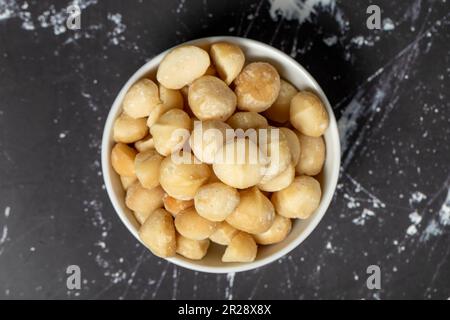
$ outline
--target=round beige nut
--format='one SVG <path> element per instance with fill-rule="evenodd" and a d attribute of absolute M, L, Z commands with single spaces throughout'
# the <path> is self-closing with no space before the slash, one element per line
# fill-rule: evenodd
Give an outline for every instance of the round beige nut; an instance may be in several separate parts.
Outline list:
<path fill-rule="evenodd" d="M 148 136 L 141 140 L 135 142 L 134 146 L 138 152 L 142 152 L 147 151 L 153 149 L 155 149 L 154 145 L 154 141 L 150 134 Z"/>
<path fill-rule="evenodd" d="M 139 223 L 140 225 L 144 224 L 144 223 L 151 213 L 147 212 L 145 213 L 137 212 L 133 212 L 134 216 Z"/>
<path fill-rule="evenodd" d="M 237 229 L 250 233 L 255 234 L 264 232 L 268 230 L 272 224 L 275 216 L 275 212 L 274 207 L 268 198 L 257 188 L 255 187 L 240 192 L 240 202 L 236 209 L 226 218 L 226 222 Z"/>
<path fill-rule="evenodd" d="M 205 163 L 212 164 L 214 161 L 215 156 L 218 150 L 223 146 L 227 139 L 227 129 L 231 129 L 231 127 L 222 121 L 214 120 L 208 120 L 206 121 L 196 121 L 191 135 L 189 140 L 190 146 L 195 156 L 201 161 Z"/>
<path fill-rule="evenodd" d="M 121 114 L 115 121 L 113 129 L 113 137 L 114 141 L 118 142 L 127 143 L 131 143 L 141 139 L 147 135 L 148 129 L 145 118 L 140 118 L 136 119 L 129 116 L 125 114 Z"/>
<path fill-rule="evenodd" d="M 134 160 L 137 153 L 134 149 L 122 143 L 117 143 L 113 148 L 111 152 L 111 164 L 114 170 L 121 176 L 134 177 L 135 175 Z"/>
<path fill-rule="evenodd" d="M 208 53 L 204 50 L 198 47 L 190 45 L 178 47 L 172 50 L 164 57 L 159 66 L 157 72 L 157 81 L 167 88 L 172 89 L 179 89 L 191 83 L 196 79 L 202 76 L 208 68 L 210 64 L 210 59 Z"/>
<path fill-rule="evenodd" d="M 297 133 L 290 129 L 284 127 L 280 127 L 279 129 L 284 135 L 286 137 L 291 155 L 292 162 L 295 167 L 299 161 L 301 152 L 301 148 L 299 140 Z"/>
<path fill-rule="evenodd" d="M 270 107 L 270 108 L 264 111 L 264 115 L 269 119 L 278 123 L 284 123 L 289 121 L 290 115 L 290 105 L 292 98 L 296 95 L 298 91 L 295 87 L 285 80 L 281 79 L 280 91 L 278 96 L 274 103 Z"/>
<path fill-rule="evenodd" d="M 199 188 L 194 198 L 195 208 L 198 214 L 207 219 L 213 221 L 223 221 L 234 211 L 239 203 L 240 197 L 238 191 L 234 188 L 220 182 L 205 185 Z"/>
<path fill-rule="evenodd" d="M 299 161 L 296 167 L 296 172 L 299 174 L 304 174 L 312 176 L 319 174 L 322 169 L 325 159 L 325 155 L 326 151 L 325 144 L 322 137 L 311 137 L 303 135 L 298 132 L 298 137 L 301 147 L 301 153 Z"/>
<path fill-rule="evenodd" d="M 224 80 L 227 85 L 230 85 L 232 82 L 238 75 L 241 71 L 243 67 L 245 62 L 245 58 L 244 54 L 240 48 L 236 45 L 230 43 L 224 42 L 219 42 L 211 45 L 210 52 L 211 58 L 222 80 Z"/>
<path fill-rule="evenodd" d="M 204 218 L 199 215 L 194 208 L 189 208 L 177 214 L 175 218 L 175 225 L 176 229 L 181 235 L 190 239 L 197 240 L 203 240 L 208 238 L 215 231 L 217 224 Z"/>
<path fill-rule="evenodd" d="M 292 224 L 290 219 L 277 214 L 272 225 L 266 232 L 258 234 L 253 235 L 254 238 L 257 244 L 267 245 L 276 243 L 280 242 L 286 238 L 289 233 L 291 229 Z"/>
<path fill-rule="evenodd" d="M 146 188 L 151 189 L 159 185 L 159 174 L 161 162 L 163 161 L 163 158 L 156 150 L 152 149 L 137 154 L 135 158 L 135 169 L 136 175 L 142 186 Z"/>
<path fill-rule="evenodd" d="M 178 213 L 185 210 L 186 209 L 194 206 L 194 200 L 179 200 L 172 197 L 167 194 L 165 194 L 163 198 L 163 201 L 165 209 L 169 212 L 175 217 Z"/>
<path fill-rule="evenodd" d="M 199 260 L 203 258 L 206 254 L 210 244 L 210 239 L 199 240 L 195 240 L 187 238 L 181 235 L 177 234 L 176 240 L 177 244 L 176 252 L 181 255 L 189 259 L 194 260 Z"/>
<path fill-rule="evenodd" d="M 295 175 L 295 168 L 293 164 L 289 164 L 286 170 L 270 180 L 264 183 L 262 183 L 258 184 L 258 188 L 263 191 L 268 192 L 275 192 L 283 189 L 287 187 L 291 184 L 294 179 Z"/>
<path fill-rule="evenodd" d="M 143 215 L 147 214 L 147 215 L 154 211 L 154 210 L 163 206 L 163 202 L 162 199 L 164 195 L 164 192 L 160 186 L 150 189 L 145 188 L 138 182 L 129 187 L 126 194 L 125 201 L 127 207 L 133 211 L 138 212 Z"/>
<path fill-rule="evenodd" d="M 143 243 L 156 255 L 160 257 L 169 257 L 175 255 L 177 246 L 176 243 L 176 234 L 172 217 L 168 212 L 163 209 L 158 209 L 151 213 L 139 230 L 139 236 Z"/>
<path fill-rule="evenodd" d="M 248 139 L 240 138 L 231 141 L 227 143 L 217 152 L 213 166 L 214 172 L 219 179 L 226 184 L 235 188 L 244 189 L 255 185 L 259 183 L 263 177 L 268 160 L 263 155 L 256 144 Z"/>
<path fill-rule="evenodd" d="M 123 101 L 123 108 L 124 112 L 131 117 L 136 118 L 140 118 L 147 117 L 155 106 L 161 103 L 159 96 L 158 87 L 152 80 L 148 79 L 141 79 L 130 88 L 126 94 Z"/>
<path fill-rule="evenodd" d="M 252 236 L 244 232 L 240 232 L 234 236 L 230 243 L 227 247 L 222 257 L 222 262 L 251 262 L 255 260 L 257 253 L 257 245 L 255 241 Z"/>
<path fill-rule="evenodd" d="M 218 224 L 216 229 L 214 233 L 210 236 L 210 240 L 218 244 L 223 245 L 228 245 L 231 241 L 232 239 L 239 231 L 235 228 L 230 225 L 225 221 L 223 221 Z"/>
<path fill-rule="evenodd" d="M 236 96 L 232 90 L 227 85 L 227 84 L 217 77 L 205 75 L 199 78 L 190 85 L 188 94 L 189 106 L 196 117 L 201 120 L 218 120 L 225 121 L 233 114 L 236 108 Z"/>
<path fill-rule="evenodd" d="M 192 125 L 191 120 L 188 114 L 182 110 L 178 109 L 172 109 L 160 116 L 156 123 L 150 127 L 150 131 L 153 138 L 156 150 L 162 155 L 167 156 L 181 149 L 189 137 L 189 135 Z"/>
<path fill-rule="evenodd" d="M 200 187 L 208 181 L 211 173 L 209 166 L 207 164 L 201 163 L 191 155 L 187 154 L 188 157 L 183 157 L 184 154 L 178 157 L 172 156 L 165 158 L 161 164 L 160 171 L 160 183 L 163 188 L 170 196 L 180 200 L 192 200 Z"/>
<path fill-rule="evenodd" d="M 268 165 L 264 175 L 260 182 L 263 184 L 271 180 L 286 170 L 289 165 L 292 161 L 291 156 L 291 152 L 289 148 L 288 142 L 283 132 L 277 128 L 273 127 L 270 127 L 266 129 L 262 129 L 258 130 L 259 147 L 263 154 L 267 156 L 269 160 L 269 165 Z"/>
<path fill-rule="evenodd" d="M 133 184 L 136 182 L 137 178 L 136 176 L 129 176 L 131 177 L 124 176 L 120 176 L 120 179 L 123 189 L 126 190 Z"/>
<path fill-rule="evenodd" d="M 307 176 L 300 176 L 295 178 L 290 186 L 274 193 L 271 199 L 275 207 L 277 213 L 288 218 L 296 218 L 305 219 L 309 218 L 314 211 L 318 208 L 321 198 L 321 188 L 319 182 L 314 178 Z"/>
<path fill-rule="evenodd" d="M 280 77 L 276 69 L 268 63 L 260 62 L 254 62 L 246 66 L 235 80 L 235 91 L 237 98 L 237 105 L 240 110 L 259 112 L 265 111 L 267 109 L 273 104 L 278 96 L 280 89 Z"/>
<path fill-rule="evenodd" d="M 307 91 L 303 91 L 296 94 L 291 100 L 290 113 L 290 122 L 299 132 L 307 136 L 318 137 L 324 134 L 329 124 L 329 117 L 325 107 L 319 97 L 312 93 Z"/>
<path fill-rule="evenodd" d="M 237 112 L 228 119 L 227 123 L 234 129 L 241 129 L 245 131 L 249 129 L 255 129 L 266 128 L 268 127 L 268 123 L 267 119 L 263 116 L 255 112 Z"/>
<path fill-rule="evenodd" d="M 183 109 L 184 103 L 183 96 L 179 90 L 174 90 L 163 87 L 161 84 L 159 88 L 161 103 L 154 107 L 148 116 L 147 121 L 147 126 L 150 127 L 155 123 L 156 123 L 160 116 L 165 113 L 171 109 Z"/>

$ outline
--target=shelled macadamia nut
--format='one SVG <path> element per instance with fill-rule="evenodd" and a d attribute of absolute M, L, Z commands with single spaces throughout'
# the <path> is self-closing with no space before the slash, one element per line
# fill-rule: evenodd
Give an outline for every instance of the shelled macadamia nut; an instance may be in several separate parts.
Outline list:
<path fill-rule="evenodd" d="M 195 208 L 198 214 L 207 219 L 213 221 L 223 221 L 234 211 L 239 203 L 240 197 L 238 191 L 234 188 L 220 182 L 205 185 L 199 188 L 194 198 Z"/>
<path fill-rule="evenodd" d="M 190 45 L 184 45 L 176 48 L 172 50 L 164 57 L 159 66 L 157 72 L 157 81 L 167 88 L 172 89 L 179 89 L 191 83 L 196 79 L 204 75 L 210 64 L 210 59 L 208 53 L 204 50 L 198 47 Z"/>
<path fill-rule="evenodd" d="M 129 116 L 125 114 L 121 114 L 115 121 L 113 129 L 113 137 L 114 141 L 118 142 L 127 143 L 131 143 L 139 140 L 146 136 L 148 132 L 148 127 L 147 127 L 145 118 L 140 118 L 136 119 Z"/>
<path fill-rule="evenodd" d="M 329 124 L 329 117 L 326 109 L 319 97 L 313 93 L 307 91 L 303 91 L 296 94 L 291 100 L 290 113 L 290 122 L 299 132 L 307 136 L 318 137 L 324 134 Z"/>
<path fill-rule="evenodd" d="M 252 236 L 244 232 L 240 232 L 234 236 L 230 243 L 227 247 L 222 257 L 222 262 L 251 262 L 255 260 L 257 253 L 257 245 L 255 241 Z"/>
<path fill-rule="evenodd" d="M 133 212 L 134 216 L 139 223 L 140 225 L 144 224 L 144 223 L 149 216 L 153 211 L 151 212 L 147 212 L 143 213 L 139 212 Z"/>
<path fill-rule="evenodd" d="M 292 99 L 298 91 L 295 87 L 285 80 L 281 79 L 280 91 L 278 96 L 274 103 L 270 107 L 270 108 L 264 111 L 264 115 L 269 119 L 276 122 L 281 124 L 289 121 L 290 115 L 290 104 Z"/>
<path fill-rule="evenodd" d="M 230 43 L 224 42 L 219 42 L 211 45 L 210 52 L 211 58 L 220 76 L 225 82 L 229 86 L 232 82 L 238 75 L 241 71 L 244 65 L 245 59 L 244 53 L 242 51 L 238 46 Z"/>
<path fill-rule="evenodd" d="M 178 233 L 176 238 L 177 246 L 176 252 L 181 255 L 189 259 L 195 260 L 199 260 L 203 258 L 206 254 L 210 244 L 210 239 L 199 240 L 195 240 L 187 238 L 179 234 Z"/>
<path fill-rule="evenodd" d="M 228 119 L 227 123 L 234 129 L 241 129 L 245 131 L 248 129 L 253 129 L 268 128 L 268 122 L 266 118 L 256 112 L 237 112 Z"/>
<path fill-rule="evenodd" d="M 199 78 L 190 85 L 188 95 L 189 105 L 192 111 L 199 120 L 218 120 L 225 121 L 233 114 L 236 108 L 236 96 L 232 90 L 227 85 L 227 84 L 217 77 L 205 75 Z"/>
<path fill-rule="evenodd" d="M 120 179 L 123 189 L 126 190 L 133 184 L 136 182 L 137 178 L 136 176 L 128 176 L 130 177 L 124 176 L 120 176 Z"/>
<path fill-rule="evenodd" d="M 153 138 L 156 150 L 162 155 L 167 156 L 181 149 L 189 137 L 189 135 L 192 125 L 191 120 L 188 114 L 182 110 L 178 109 L 172 109 L 160 116 L 155 124 L 151 126 L 150 131 Z"/>
<path fill-rule="evenodd" d="M 286 137 L 291 155 L 292 163 L 295 165 L 293 166 L 297 165 L 298 161 L 299 161 L 301 152 L 301 148 L 298 136 L 297 135 L 294 131 L 288 128 L 283 127 L 279 127 L 280 130 L 284 135 Z"/>
<path fill-rule="evenodd" d="M 202 240 L 207 239 L 210 235 L 214 233 L 217 223 L 208 220 L 202 217 L 196 212 L 195 208 L 189 208 L 177 214 L 175 218 L 175 225 L 176 229 L 181 235 L 190 239 L 197 240 Z"/>
<path fill-rule="evenodd" d="M 135 176 L 134 160 L 137 153 L 134 149 L 122 143 L 118 143 L 112 148 L 111 155 L 111 164 L 113 168 L 120 176 L 124 176 L 131 177 Z"/>
<path fill-rule="evenodd" d="M 237 229 L 250 233 L 255 234 L 264 232 L 268 230 L 272 224 L 275 216 L 275 212 L 274 207 L 268 198 L 257 188 L 253 187 L 254 188 L 247 189 L 240 192 L 240 201 L 236 209 L 226 218 L 226 222 Z"/>
<path fill-rule="evenodd" d="M 190 146 L 195 156 L 201 161 L 205 163 L 212 164 L 214 161 L 215 156 L 217 152 L 225 144 L 227 137 L 227 129 L 232 129 L 229 125 L 221 121 L 215 120 L 209 120 L 205 121 L 199 121 L 194 123 L 194 127 L 189 140 Z"/>
<path fill-rule="evenodd" d="M 279 95 L 280 87 L 280 77 L 276 69 L 268 63 L 260 62 L 254 62 L 247 65 L 238 76 L 235 81 L 235 91 L 237 98 L 237 105 L 240 110 L 259 112 L 267 110 L 275 101 Z"/>
<path fill-rule="evenodd" d="M 258 184 L 258 188 L 263 191 L 268 192 L 275 192 L 283 189 L 287 187 L 293 182 L 295 175 L 295 168 L 293 164 L 292 163 L 288 165 L 287 169 L 267 182 L 261 183 Z"/>
<path fill-rule="evenodd" d="M 258 130 L 258 135 L 259 147 L 262 153 L 268 157 L 269 163 L 263 177 L 260 182 L 263 184 L 271 180 L 286 170 L 289 165 L 292 161 L 291 156 L 291 152 L 289 148 L 288 142 L 283 132 L 277 128 L 273 127 L 268 127 L 270 128 Z"/>
<path fill-rule="evenodd" d="M 225 221 L 221 221 L 223 222 L 218 223 L 217 227 L 214 233 L 210 236 L 210 240 L 218 244 L 223 245 L 228 245 L 231 241 L 232 239 L 239 231 L 235 228 L 230 225 Z"/>
<path fill-rule="evenodd" d="M 264 175 L 266 166 L 268 164 L 268 160 L 261 152 L 256 144 L 248 139 L 240 138 L 231 141 L 227 143 L 217 152 L 213 166 L 214 172 L 219 179 L 226 184 L 235 188 L 244 189 L 255 185 L 259 183 Z"/>
<path fill-rule="evenodd" d="M 317 209 L 320 203 L 321 195 L 321 188 L 319 182 L 314 178 L 307 176 L 300 176 L 295 178 L 290 186 L 274 193 L 271 199 L 275 207 L 277 213 L 288 218 L 295 218 L 306 219 L 310 217 L 313 212 Z"/>
<path fill-rule="evenodd" d="M 172 217 L 165 209 L 158 209 L 151 213 L 139 230 L 139 235 L 144 244 L 156 255 L 160 257 L 169 257 L 175 255 L 177 246 L 176 241 L 176 234 Z"/>
<path fill-rule="evenodd" d="M 141 79 L 130 88 L 126 94 L 123 101 L 123 109 L 125 113 L 131 117 L 136 118 L 140 118 L 147 117 L 155 106 L 161 103 L 159 96 L 159 92 L 158 87 L 152 80 L 148 79 Z"/>
<path fill-rule="evenodd" d="M 194 206 L 194 200 L 182 200 L 176 199 L 172 197 L 167 194 L 165 194 L 163 198 L 163 201 L 165 209 L 169 212 L 175 217 L 178 213 L 185 210 L 186 209 Z"/>
<path fill-rule="evenodd" d="M 298 132 L 298 137 L 302 150 L 299 161 L 296 167 L 297 174 L 304 174 L 312 176 L 319 174 L 322 169 L 325 159 L 325 155 L 326 151 L 325 144 L 322 137 L 311 137 L 303 135 Z"/>
<path fill-rule="evenodd" d="M 209 167 L 207 164 L 201 163 L 188 153 L 186 158 L 184 153 L 177 158 L 173 155 L 164 159 L 160 168 L 160 183 L 164 190 L 171 196 L 180 200 L 189 200 L 193 199 L 198 189 L 209 180 L 211 172 Z"/>
<path fill-rule="evenodd" d="M 267 245 L 276 243 L 280 242 L 286 238 L 289 233 L 291 229 L 292 224 L 290 219 L 279 215 L 276 215 L 273 223 L 271 227 L 265 232 L 258 234 L 253 235 L 254 238 L 257 244 Z"/>
<path fill-rule="evenodd" d="M 147 151 L 153 149 L 155 149 L 154 145 L 154 141 L 150 134 L 141 140 L 135 142 L 134 145 L 134 146 L 138 152 L 142 152 Z"/>
<path fill-rule="evenodd" d="M 149 150 L 137 154 L 135 158 L 135 169 L 136 175 L 142 186 L 146 188 L 151 189 L 159 185 L 159 174 L 161 162 L 163 161 L 163 157 L 154 149 Z"/>
<path fill-rule="evenodd" d="M 160 97 L 161 103 L 154 107 L 148 116 L 147 121 L 147 126 L 150 127 L 155 123 L 156 123 L 160 116 L 165 113 L 171 109 L 183 109 L 184 103 L 183 96 L 179 90 L 174 90 L 166 88 L 160 84 L 159 88 L 160 92 Z"/>
<path fill-rule="evenodd" d="M 127 189 L 125 201 L 127 207 L 133 211 L 138 212 L 142 214 L 148 214 L 154 211 L 154 210 L 163 206 L 162 197 L 163 199 L 164 192 L 160 186 L 150 189 L 145 188 L 138 182 L 135 183 Z"/>

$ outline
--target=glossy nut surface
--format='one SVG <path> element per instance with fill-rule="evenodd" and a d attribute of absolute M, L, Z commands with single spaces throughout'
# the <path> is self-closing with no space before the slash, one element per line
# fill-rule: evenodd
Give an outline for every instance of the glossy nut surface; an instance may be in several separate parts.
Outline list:
<path fill-rule="evenodd" d="M 198 214 L 207 219 L 213 221 L 223 221 L 235 210 L 239 203 L 240 198 L 239 193 L 236 189 L 220 182 L 208 184 L 199 188 L 194 198 L 195 208 Z"/>
<path fill-rule="evenodd" d="M 223 42 L 219 42 L 211 45 L 210 52 L 211 58 L 222 80 L 229 86 L 232 82 L 238 75 L 241 71 L 244 65 L 245 61 L 245 57 L 242 51 L 238 46 L 231 43 Z"/>
<path fill-rule="evenodd" d="M 139 235 L 144 244 L 156 255 L 160 257 L 167 257 L 174 256 L 176 251 L 176 235 L 172 216 L 168 212 L 163 209 L 158 209 L 151 213 L 139 230 Z"/>
<path fill-rule="evenodd" d="M 114 170 L 121 176 L 135 177 L 134 160 L 137 153 L 134 149 L 122 143 L 117 143 L 113 148 L 111 152 L 111 164 Z"/>
<path fill-rule="evenodd" d="M 145 118 L 140 118 L 136 119 L 129 116 L 125 114 L 121 114 L 116 120 L 114 124 L 113 131 L 113 137 L 114 141 L 118 142 L 127 143 L 131 143 L 139 140 L 145 137 L 148 133 L 148 129 Z"/>
<path fill-rule="evenodd" d="M 253 235 L 254 238 L 257 244 L 267 245 L 277 243 L 283 241 L 287 236 L 291 230 L 292 224 L 290 219 L 276 214 L 274 221 L 272 225 L 266 232 L 258 234 Z"/>
<path fill-rule="evenodd" d="M 244 232 L 240 232 L 234 236 L 230 243 L 227 247 L 222 257 L 222 262 L 250 262 L 255 260 L 257 253 L 257 246 L 255 241 L 252 236 Z"/>
<path fill-rule="evenodd" d="M 162 197 L 163 199 L 164 192 L 160 186 L 156 187 L 152 189 L 148 189 L 143 187 L 139 182 L 137 182 L 131 186 L 127 189 L 125 201 L 127 207 L 133 211 L 138 212 L 142 214 L 148 214 L 158 208 L 161 208 L 163 205 Z"/>
<path fill-rule="evenodd" d="M 150 150 L 138 153 L 135 158 L 135 171 L 136 175 L 142 186 L 146 188 L 151 189 L 159 185 L 159 177 L 160 165 L 164 158 L 154 149 L 150 149 Z"/>
<path fill-rule="evenodd" d="M 179 233 L 185 237 L 195 240 L 203 240 L 209 238 L 210 235 L 213 234 L 216 228 L 217 224 L 204 218 L 199 215 L 194 208 L 189 208 L 177 214 L 175 218 L 175 225 L 176 229 Z"/>
<path fill-rule="evenodd" d="M 160 103 L 159 92 L 158 86 L 150 79 L 142 79 L 133 85 L 132 85 L 126 94 L 123 101 L 123 108 L 124 112 L 131 117 L 136 118 L 140 118 L 147 117 L 150 113 L 153 108 Z"/>
<path fill-rule="evenodd" d="M 325 107 L 320 99 L 313 93 L 307 91 L 303 91 L 296 94 L 291 101 L 290 112 L 290 123 L 301 133 L 308 136 L 317 137 L 323 135 L 329 124 L 329 117 Z"/>
<path fill-rule="evenodd" d="M 311 137 L 303 135 L 298 132 L 298 137 L 301 147 L 302 152 L 301 152 L 298 164 L 297 163 L 296 170 L 297 174 L 304 174 L 312 176 L 317 175 L 321 171 L 324 164 L 326 153 L 326 149 L 324 141 L 322 137 Z"/>

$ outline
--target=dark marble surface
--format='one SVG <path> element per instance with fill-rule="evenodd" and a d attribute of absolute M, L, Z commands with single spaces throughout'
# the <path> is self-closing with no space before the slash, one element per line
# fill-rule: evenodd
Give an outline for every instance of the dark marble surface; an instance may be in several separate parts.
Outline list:
<path fill-rule="evenodd" d="M 449 0 L 377 1 L 382 10 L 383 30 L 368 30 L 366 8 L 372 1 L 295 0 L 255 1 L 111 1 L 79 0 L 82 10 L 82 28 L 78 31 L 64 30 L 66 1 L 0 1 L 0 298 L 12 299 L 25 298 L 149 299 L 194 298 L 337 299 L 450 298 L 450 109 Z M 291 55 L 312 73 L 329 97 L 339 122 L 342 138 L 343 166 L 338 189 L 329 210 L 316 230 L 301 246 L 279 261 L 260 269 L 243 273 L 224 275 L 203 274 L 183 269 L 156 258 L 137 242 L 118 219 L 104 190 L 100 167 L 100 141 L 104 122 L 115 95 L 131 74 L 150 57 L 180 42 L 210 35 L 234 35 L 252 38 L 268 43 Z M 72 264 L 80 265 L 83 280 L 81 291 L 71 291 L 66 288 L 66 267 Z M 381 290 L 369 290 L 366 286 L 366 267 L 373 264 L 381 266 Z"/>

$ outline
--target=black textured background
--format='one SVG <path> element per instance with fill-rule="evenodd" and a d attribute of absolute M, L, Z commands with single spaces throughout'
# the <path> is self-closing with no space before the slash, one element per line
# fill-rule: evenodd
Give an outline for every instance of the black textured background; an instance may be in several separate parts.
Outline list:
<path fill-rule="evenodd" d="M 450 107 L 449 0 L 376 1 L 382 10 L 383 30 L 368 30 L 366 8 L 373 1 L 287 0 L 281 5 L 297 5 L 298 11 L 271 12 L 284 0 L 240 1 L 124 1 L 79 0 L 82 9 L 82 28 L 78 31 L 64 30 L 66 1 L 28 1 L 0 0 L 0 298 L 170 299 L 174 298 L 337 299 L 450 298 Z M 245 273 L 218 275 L 198 273 L 180 268 L 156 258 L 137 242 L 118 219 L 104 190 L 100 167 L 100 144 L 103 125 L 115 95 L 131 74 L 148 59 L 171 46 L 188 40 L 211 35 L 237 35 L 266 42 L 293 56 L 316 78 L 328 96 L 339 121 L 343 150 L 343 167 L 335 198 L 320 225 L 306 241 L 289 255 L 266 267 Z M 67 290 L 65 269 L 70 264 L 79 265 L 82 271 L 82 288 L 78 291 Z M 373 264 L 379 265 L 382 273 L 381 291 L 366 288 L 366 267 Z M 312 13 L 304 14 L 314 4 Z"/>

